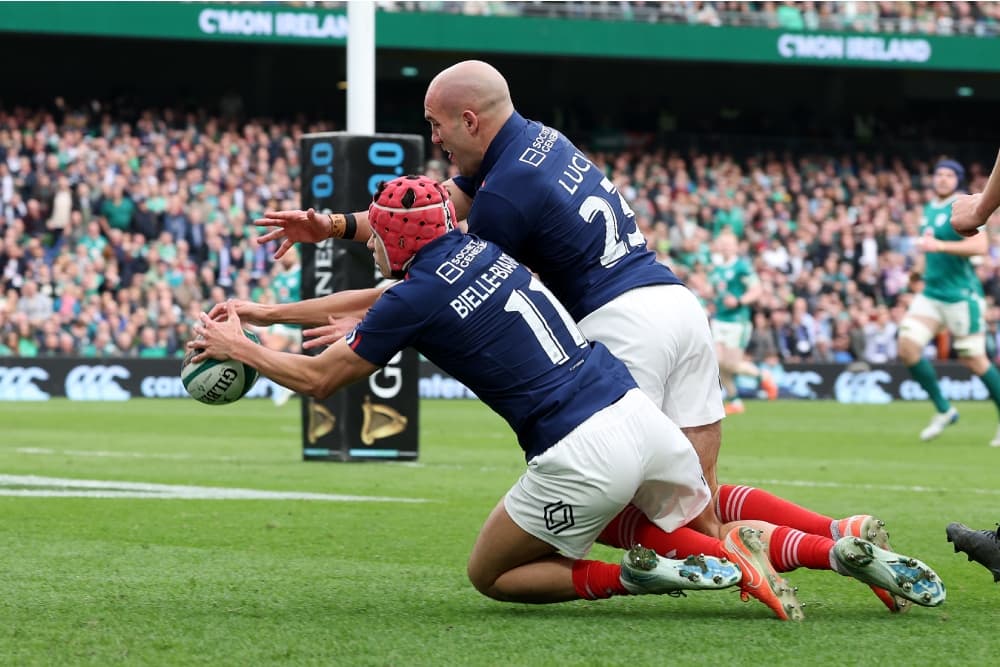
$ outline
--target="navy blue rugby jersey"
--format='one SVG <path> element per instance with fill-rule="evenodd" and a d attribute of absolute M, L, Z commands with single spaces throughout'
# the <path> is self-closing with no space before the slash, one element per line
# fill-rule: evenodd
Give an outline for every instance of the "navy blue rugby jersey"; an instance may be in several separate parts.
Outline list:
<path fill-rule="evenodd" d="M 528 460 L 546 450 L 595 413 L 609 405 L 636 386 L 626 367 L 601 344 L 587 341 L 564 308 L 536 277 L 498 247 L 476 236 L 454 231 L 434 240 L 418 252 L 405 280 L 387 290 L 345 340 L 356 353 L 375 365 L 384 366 L 401 349 L 412 346 L 447 373 L 459 380 L 511 425 Z"/>
<path fill-rule="evenodd" d="M 657 284 L 683 284 L 670 269 L 657 262 L 636 225 L 634 212 L 607 177 L 558 131 L 514 113 L 490 144 L 476 178 L 455 177 L 456 185 L 474 200 L 468 219 L 469 232 L 493 242 L 537 273 L 577 321 L 630 289 Z"/>

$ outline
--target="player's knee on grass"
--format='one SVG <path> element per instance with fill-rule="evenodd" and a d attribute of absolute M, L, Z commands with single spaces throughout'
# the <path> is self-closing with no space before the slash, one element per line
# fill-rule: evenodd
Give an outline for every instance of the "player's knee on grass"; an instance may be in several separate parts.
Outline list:
<path fill-rule="evenodd" d="M 490 598 L 503 601 L 495 590 L 495 585 L 497 577 L 480 567 L 470 558 L 467 568 L 467 576 L 470 582 L 477 591 L 483 595 Z"/>
<path fill-rule="evenodd" d="M 485 558 L 476 555 L 484 552 L 474 549 L 467 564 L 467 576 L 470 582 L 477 591 L 485 596 L 498 601 L 510 601 L 509 597 L 503 594 L 502 590 L 498 587 L 498 582 L 505 572 L 497 568 L 499 564 L 489 557 Z"/>
<path fill-rule="evenodd" d="M 467 568 L 467 575 L 470 582 L 477 591 L 484 596 L 500 602 L 517 602 L 522 600 L 517 596 L 508 591 L 504 591 L 499 582 L 505 572 L 498 573 L 475 567 L 471 559 Z"/>

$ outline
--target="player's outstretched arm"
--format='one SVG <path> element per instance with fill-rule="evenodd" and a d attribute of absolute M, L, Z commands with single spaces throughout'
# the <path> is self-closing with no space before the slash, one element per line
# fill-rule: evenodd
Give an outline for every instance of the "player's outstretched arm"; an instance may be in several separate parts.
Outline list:
<path fill-rule="evenodd" d="M 272 304 L 263 304 L 241 299 L 230 299 L 224 302 L 216 303 L 208 313 L 210 318 L 224 321 L 227 317 L 227 306 L 231 301 L 234 305 L 236 314 L 243 322 L 258 326 L 267 326 L 274 323 L 273 317 L 270 312 L 273 306 Z"/>
<path fill-rule="evenodd" d="M 200 323 L 194 327 L 194 332 L 198 337 L 188 343 L 188 348 L 199 352 L 192 360 L 199 362 L 207 358 L 224 359 L 234 359 L 253 366 L 263 375 L 296 392 L 320 399 L 325 398 L 341 388 L 376 371 L 377 367 L 355 353 L 344 341 L 340 341 L 317 356 L 311 357 L 304 355 L 275 351 L 253 342 L 242 333 L 242 325 L 233 303 L 229 301 L 225 320 L 212 319 L 208 314 L 202 312 Z"/>
<path fill-rule="evenodd" d="M 272 229 L 258 238 L 257 243 L 261 245 L 280 239 L 281 243 L 274 255 L 274 259 L 279 259 L 296 243 L 318 243 L 330 238 L 353 240 L 366 243 L 371 234 L 367 211 L 343 214 L 337 213 L 327 214 L 317 212 L 311 208 L 304 211 L 298 210 L 266 211 L 263 218 L 254 220 L 256 225 Z"/>
<path fill-rule="evenodd" d="M 987 183 L 982 193 L 967 195 L 959 195 L 952 204 L 951 215 L 951 223 L 956 232 L 966 237 L 975 236 L 979 227 L 986 224 L 987 220 L 1000 205 L 1000 152 Z"/>
<path fill-rule="evenodd" d="M 378 287 L 343 291 L 324 296 L 292 303 L 272 304 L 262 304 L 249 301 L 232 299 L 214 305 L 207 315 L 214 320 L 227 318 L 229 304 L 233 305 L 234 311 L 240 319 L 248 323 L 263 326 L 275 324 L 295 324 L 312 327 L 324 326 L 328 324 L 331 316 L 339 318 L 348 317 L 363 317 L 364 313 L 374 304 L 385 288 Z"/>
<path fill-rule="evenodd" d="M 258 226 L 271 228 L 271 230 L 257 238 L 257 244 L 263 245 L 271 241 L 282 241 L 273 257 L 278 260 L 296 243 L 318 243 L 330 238 L 353 240 L 366 243 L 371 234 L 367 210 L 344 214 L 338 213 L 324 214 L 311 209 L 303 210 L 266 211 L 263 218 L 257 219 L 253 222 Z M 448 179 L 442 183 L 449 192 L 459 221 L 465 220 L 471 209 L 472 199 L 455 184 L 453 179 Z"/>

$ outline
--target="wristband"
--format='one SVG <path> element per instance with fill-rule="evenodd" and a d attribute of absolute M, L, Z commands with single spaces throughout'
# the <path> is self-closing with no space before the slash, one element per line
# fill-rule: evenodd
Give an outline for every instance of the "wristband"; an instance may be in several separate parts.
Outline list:
<path fill-rule="evenodd" d="M 344 215 L 345 221 L 345 228 L 343 236 L 344 239 L 352 240 L 355 238 L 357 231 L 357 223 L 355 215 L 352 213 L 347 213 Z"/>

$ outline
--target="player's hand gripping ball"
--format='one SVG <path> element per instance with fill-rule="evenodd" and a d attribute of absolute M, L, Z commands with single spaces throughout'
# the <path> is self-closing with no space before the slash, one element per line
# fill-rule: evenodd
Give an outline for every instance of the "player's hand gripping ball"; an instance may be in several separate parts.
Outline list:
<path fill-rule="evenodd" d="M 259 376 L 257 370 L 247 364 L 231 359 L 222 361 L 215 359 L 207 359 L 197 363 L 192 362 L 192 358 L 200 352 L 191 349 L 185 356 L 182 362 L 181 377 L 184 388 L 195 399 L 208 405 L 224 405 L 234 402 L 247 394 L 254 385 Z M 261 341 L 254 333 L 244 329 L 244 335 L 258 345 Z"/>

